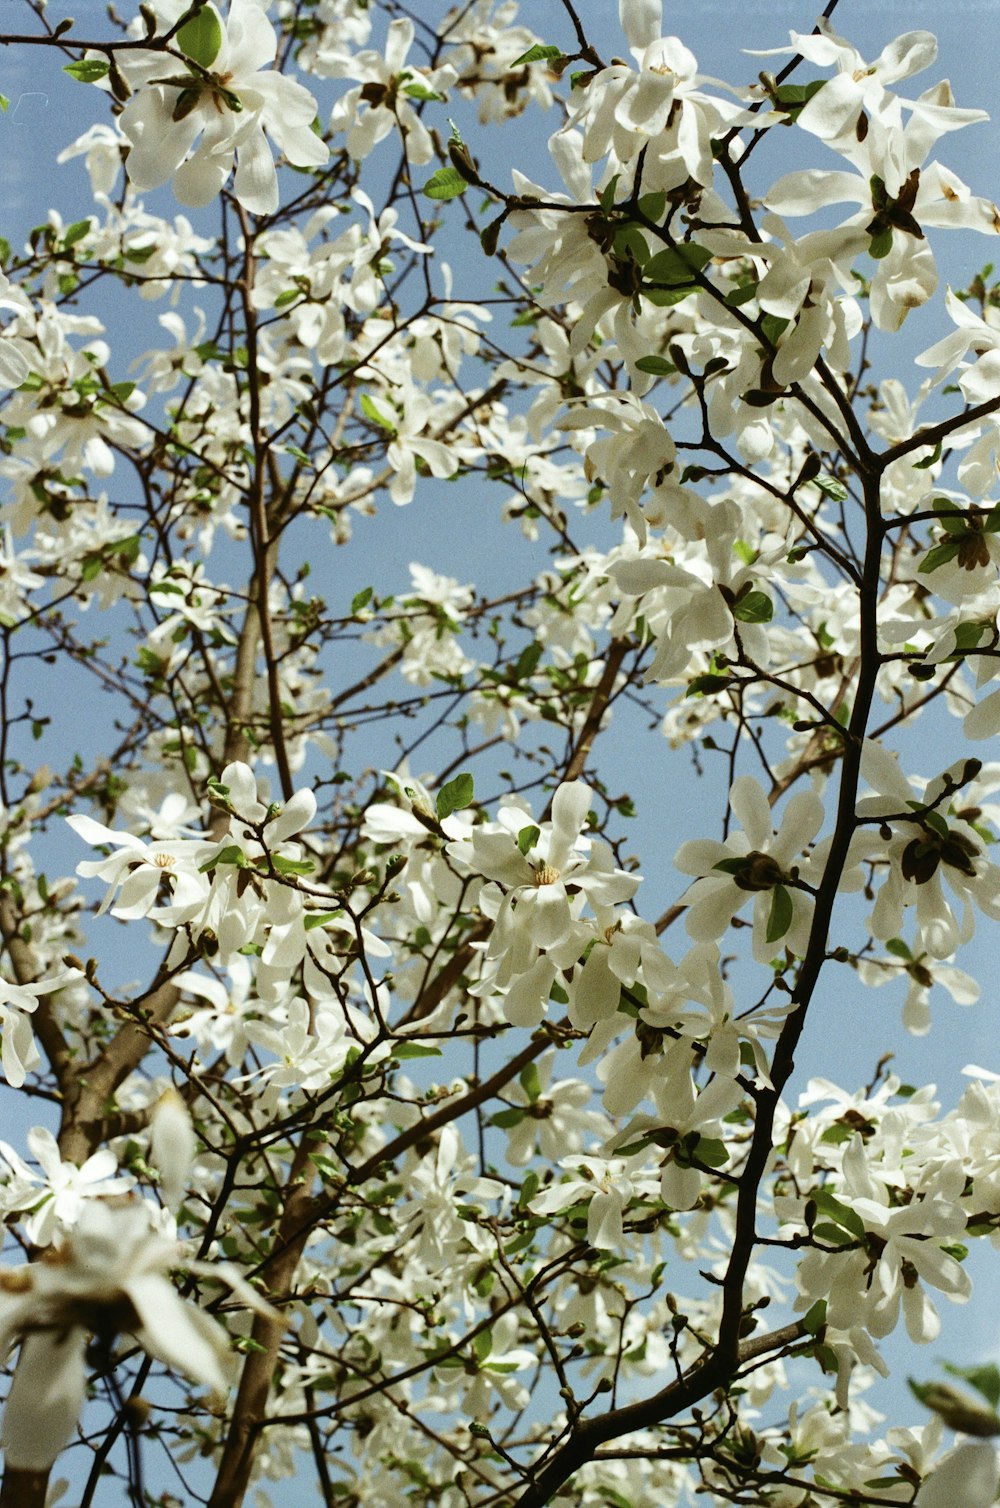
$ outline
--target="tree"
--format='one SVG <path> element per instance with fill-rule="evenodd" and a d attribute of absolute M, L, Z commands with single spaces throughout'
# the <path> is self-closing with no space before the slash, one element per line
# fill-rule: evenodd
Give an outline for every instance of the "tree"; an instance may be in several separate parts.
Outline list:
<path fill-rule="evenodd" d="M 14 1110 L 0 1193 L 10 1251 L 0 1274 L 0 1333 L 11 1379 L 3 1416 L 4 1508 L 36 1508 L 64 1471 L 86 1504 L 280 1503 L 282 1478 L 326 1505 L 660 1505 L 690 1501 L 782 1505 L 994 1503 L 1000 1371 L 952 1367 L 977 1393 L 918 1383 L 924 1423 L 878 1435 L 856 1400 L 900 1320 L 916 1343 L 939 1334 L 936 1298 L 968 1299 L 967 1247 L 998 1233 L 1000 1077 L 980 1069 L 950 1109 L 887 1071 L 893 1031 L 873 1015 L 871 1083 L 860 1090 L 794 1078 L 796 1054 L 825 1000 L 888 983 L 903 997 L 903 1028 L 927 1033 L 934 990 L 971 1003 L 979 985 L 956 965 L 978 919 L 1000 921 L 998 766 L 967 749 L 998 731 L 1000 295 L 988 267 L 941 302 L 951 333 L 918 356 L 919 386 L 877 372 L 909 312 L 936 297 L 939 232 L 1000 232 L 1000 212 L 933 155 L 939 137 L 984 118 L 939 82 L 910 98 L 896 89 L 935 61 L 933 37 L 910 31 L 868 62 L 824 18 L 745 88 L 705 79 L 652 0 L 620 0 L 627 62 L 600 18 L 561 0 L 551 38 L 484 0 L 433 17 L 354 0 L 152 2 L 88 35 L 36 4 L 8 47 L 37 48 L 105 99 L 102 119 L 62 155 L 86 157 L 94 210 L 70 225 L 53 209 L 21 253 L 3 243 L 0 470 L 7 490 L 0 597 L 2 1068 Z M 447 481 L 473 496 L 485 586 L 386 558 L 384 504 L 446 508 Z M 690 761 L 705 793 L 676 855 L 642 851 L 630 819 L 672 791 Z M 522 115 L 548 133 L 553 166 L 512 148 Z M 517 539 L 534 548 L 515 586 L 492 571 Z M 809 164 L 773 179 L 773 152 L 792 132 Z M 164 334 L 136 363 L 153 306 Z"/>

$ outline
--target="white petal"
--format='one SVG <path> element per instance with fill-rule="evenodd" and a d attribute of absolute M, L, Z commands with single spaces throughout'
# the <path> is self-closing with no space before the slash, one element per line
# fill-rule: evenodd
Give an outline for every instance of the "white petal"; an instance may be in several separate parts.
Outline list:
<path fill-rule="evenodd" d="M 46 1471 L 71 1438 L 83 1407 L 86 1389 L 85 1367 L 86 1333 L 75 1327 L 65 1331 L 42 1331 L 29 1334 L 23 1342 L 5 1408 L 0 1438 L 7 1465 L 17 1470 Z"/>
<path fill-rule="evenodd" d="M 995 1503 L 1000 1482 L 996 1450 L 992 1444 L 984 1440 L 964 1443 L 948 1454 L 921 1487 L 915 1500 L 915 1508 L 974 1508 L 990 1508 Z"/>
<path fill-rule="evenodd" d="M 258 126 L 241 141 L 237 151 L 237 169 L 234 182 L 234 191 L 238 200 L 246 209 L 255 214 L 273 214 L 278 207 L 279 199 L 276 171 L 271 150 L 266 141 L 262 126 Z"/>

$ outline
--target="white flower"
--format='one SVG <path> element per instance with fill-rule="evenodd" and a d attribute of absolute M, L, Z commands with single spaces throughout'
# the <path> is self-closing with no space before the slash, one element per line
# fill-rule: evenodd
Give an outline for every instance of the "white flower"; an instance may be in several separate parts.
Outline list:
<path fill-rule="evenodd" d="M 214 846 L 206 839 L 179 839 L 148 844 L 131 834 L 112 830 L 87 815 L 74 815 L 65 819 L 80 837 L 95 846 L 115 845 L 117 851 L 105 859 L 81 862 L 75 871 L 83 877 L 98 877 L 108 882 L 108 890 L 99 909 L 99 914 L 111 907 L 111 915 L 127 920 L 149 915 L 155 906 L 161 884 L 168 876 L 171 883 L 170 903 L 156 909 L 154 919 L 170 920 L 174 925 L 192 918 L 208 894 L 209 883 L 200 867 Z M 117 903 L 111 906 L 112 898 L 120 891 Z"/>
<path fill-rule="evenodd" d="M 108 1350 L 120 1331 L 129 1332 L 150 1355 L 222 1396 L 227 1390 L 228 1336 L 220 1324 L 195 1305 L 180 1298 L 166 1274 L 175 1264 L 222 1279 L 249 1306 L 264 1314 L 274 1312 L 228 1264 L 207 1264 L 184 1258 L 180 1247 L 152 1231 L 143 1204 L 94 1202 L 86 1206 L 66 1243 L 39 1262 L 12 1269 L 0 1269 L 0 1354 L 6 1356 L 18 1341 L 20 1352 L 5 1410 L 0 1438 L 9 1468 L 45 1472 L 71 1436 L 85 1397 L 85 1366 L 88 1334 Z"/>
<path fill-rule="evenodd" d="M 14 1179 L 0 1191 L 0 1201 L 8 1210 L 30 1211 L 23 1221 L 25 1233 L 32 1245 L 41 1247 L 51 1244 L 59 1227 L 66 1229 L 76 1224 L 88 1200 L 127 1192 L 135 1181 L 129 1176 L 118 1176 L 118 1160 L 110 1149 L 102 1148 L 79 1166 L 62 1160 L 56 1140 L 46 1128 L 34 1127 L 27 1134 L 27 1144 L 41 1170 L 41 1175 L 33 1171 L 7 1143 L 0 1141 L 0 1153 L 13 1171 Z"/>
<path fill-rule="evenodd" d="M 150 1160 L 160 1174 L 160 1190 L 165 1203 L 172 1211 L 178 1208 L 184 1195 L 196 1148 L 196 1141 L 190 1114 L 182 1097 L 173 1086 L 169 1086 L 154 1107 L 150 1127 Z"/>
<path fill-rule="evenodd" d="M 185 74 L 157 54 L 159 77 L 149 77 L 121 112 L 120 127 L 132 145 L 125 164 L 129 178 L 139 190 L 153 188 L 173 177 L 174 193 L 183 204 L 204 206 L 222 190 L 236 160 L 234 194 L 245 208 L 256 214 L 274 213 L 279 202 L 276 170 L 264 128 L 294 166 L 320 166 L 327 160 L 328 148 L 311 128 L 316 115 L 315 99 L 301 84 L 274 71 L 260 72 L 276 57 L 277 37 L 258 0 L 233 0 L 224 26 L 212 4 L 199 11 L 202 35 L 215 19 L 218 44 L 199 47 L 198 67 Z"/>
<path fill-rule="evenodd" d="M 914 1508 L 961 1508 L 993 1508 L 1000 1488 L 1000 1470 L 994 1446 L 988 1440 L 964 1441 L 945 1456 L 929 1477 L 925 1478 L 914 1502 Z"/>
<path fill-rule="evenodd" d="M 588 1202 L 587 1242 L 596 1249 L 620 1251 L 624 1243 L 623 1211 L 639 1188 L 627 1173 L 631 1161 L 583 1156 L 561 1160 L 561 1166 L 577 1170 L 583 1175 L 550 1185 L 531 1200 L 528 1207 L 536 1214 L 547 1214 L 566 1209 L 578 1203 Z M 652 1185 L 647 1177 L 641 1181 L 647 1189 Z"/>
<path fill-rule="evenodd" d="M 684 873 L 700 876 L 687 892 L 687 933 L 697 940 L 712 941 L 722 936 L 739 910 L 754 896 L 753 958 L 768 963 L 781 946 L 800 956 L 804 953 L 812 917 L 812 897 L 795 887 L 799 870 L 794 861 L 809 847 L 824 818 L 821 800 L 811 791 L 797 793 L 787 804 L 778 833 L 773 833 L 771 809 L 761 786 L 752 776 L 744 776 L 733 782 L 729 805 L 743 828 L 722 843 L 704 838 L 682 844 L 674 863 Z"/>
<path fill-rule="evenodd" d="M 26 358 L 9 337 L 0 337 L 0 387 L 17 388 L 29 375 L 30 367 Z M 0 307 L 5 307 L 19 309 L 20 305 L 2 297 L 10 287 L 9 279 L 0 271 Z"/>
<path fill-rule="evenodd" d="M 37 1066 L 40 1060 L 28 1017 L 37 1007 L 39 995 L 52 993 L 82 976 L 80 970 L 73 969 L 41 981 L 25 985 L 16 985 L 0 978 L 0 1019 L 2 1023 L 2 1065 L 5 1078 L 12 1088 L 19 1088 L 24 1082 L 27 1072 Z"/>

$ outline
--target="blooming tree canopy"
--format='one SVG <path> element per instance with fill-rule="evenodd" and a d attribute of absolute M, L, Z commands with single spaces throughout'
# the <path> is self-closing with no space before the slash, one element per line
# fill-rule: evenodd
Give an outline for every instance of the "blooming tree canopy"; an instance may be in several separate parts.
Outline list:
<path fill-rule="evenodd" d="M 935 38 L 909 31 L 869 59 L 838 33 L 834 0 L 813 29 L 712 79 L 653 0 L 551 5 L 545 36 L 512 0 L 405 6 L 374 0 L 150 0 L 83 24 L 32 0 L 4 39 L 92 100 L 94 122 L 59 154 L 89 184 L 88 213 L 72 222 L 47 204 L 24 246 L 0 238 L 0 1062 L 7 1106 L 0 1152 L 3 1508 L 51 1503 L 356 1508 L 666 1508 L 688 1504 L 989 1506 L 997 1500 L 1000 1369 L 983 1363 L 913 1384 L 912 1413 L 887 1420 L 864 1399 L 902 1330 L 915 1348 L 938 1338 L 946 1306 L 976 1301 L 969 1248 L 1000 1241 L 1000 1065 L 970 1066 L 960 1096 L 901 1082 L 886 1066 L 900 1034 L 928 1035 L 949 1000 L 981 1010 L 968 943 L 1000 921 L 1000 770 L 987 745 L 1000 725 L 1000 301 L 997 205 L 948 165 L 952 134 L 986 119 L 935 73 Z M 865 1084 L 797 1073 L 821 1013 L 874 995 Z M 926 304 L 941 317 L 919 354 L 898 357 L 900 330 Z M 941 287 L 942 248 L 955 230 L 972 258 L 963 285 Z M 448 571 L 457 542 L 477 581 Z"/>

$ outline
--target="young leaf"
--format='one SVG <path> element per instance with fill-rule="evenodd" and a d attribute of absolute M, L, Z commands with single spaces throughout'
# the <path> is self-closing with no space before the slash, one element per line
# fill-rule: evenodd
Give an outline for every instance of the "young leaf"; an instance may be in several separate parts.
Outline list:
<path fill-rule="evenodd" d="M 467 807 L 471 804 L 474 794 L 474 784 L 473 775 L 463 772 L 444 785 L 438 793 L 436 801 L 436 810 L 438 818 L 442 820 L 456 811 Z"/>
<path fill-rule="evenodd" d="M 185 21 L 176 34 L 175 41 L 184 55 L 203 68 L 209 68 L 218 55 L 222 44 L 222 28 L 219 16 L 212 5 L 205 4 Z"/>
<path fill-rule="evenodd" d="M 93 83 L 105 77 L 109 71 L 109 65 L 107 61 L 98 59 L 81 59 L 64 66 L 62 70 L 78 81 L 88 83 Z"/>
<path fill-rule="evenodd" d="M 766 943 L 771 944 L 776 942 L 786 935 L 791 925 L 793 914 L 792 899 L 785 887 L 779 884 L 773 887 L 771 906 L 767 924 Z"/>
<path fill-rule="evenodd" d="M 465 179 L 454 167 L 448 166 L 437 170 L 422 187 L 421 192 L 431 200 L 448 201 L 460 196 L 466 192 L 469 185 Z"/>
<path fill-rule="evenodd" d="M 540 835 L 540 830 L 537 826 L 529 825 L 519 830 L 517 838 L 517 845 L 521 854 L 526 856 L 537 841 Z"/>
<path fill-rule="evenodd" d="M 536 43 L 526 51 L 517 57 L 508 67 L 512 69 L 530 63 L 538 61 L 550 61 L 563 56 L 562 50 L 557 46 L 546 44 Z"/>
<path fill-rule="evenodd" d="M 659 376 L 667 376 L 675 374 L 677 369 L 671 362 L 662 356 L 652 355 L 639 358 L 635 363 L 636 369 L 647 374 Z"/>
<path fill-rule="evenodd" d="M 758 624 L 769 622 L 773 616 L 773 605 L 770 599 L 765 593 L 751 590 L 732 606 L 733 617 L 739 622 Z"/>

